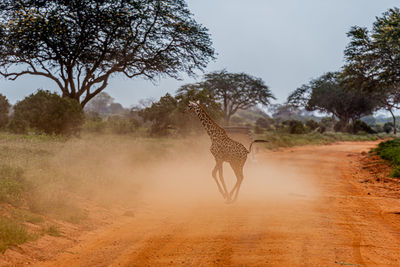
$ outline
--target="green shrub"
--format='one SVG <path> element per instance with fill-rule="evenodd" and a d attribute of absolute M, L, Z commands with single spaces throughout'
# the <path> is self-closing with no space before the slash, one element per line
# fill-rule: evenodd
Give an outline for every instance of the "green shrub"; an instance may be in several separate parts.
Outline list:
<path fill-rule="evenodd" d="M 14 168 L 10 166 L 6 165 L 0 165 L 0 202 L 4 202 L 12 204 L 18 204 L 22 197 L 24 186 L 23 173 L 22 169 L 18 168 Z"/>
<path fill-rule="evenodd" d="M 383 130 L 388 134 L 393 131 L 393 128 L 394 126 L 392 122 L 386 122 L 383 127 Z"/>
<path fill-rule="evenodd" d="M 332 117 L 324 117 L 324 119 L 323 117 L 319 123 L 320 127 L 324 127 L 327 130 L 332 130 L 336 122 Z"/>
<path fill-rule="evenodd" d="M 22 224 L 12 220 L 1 217 L 0 218 L 0 252 L 3 252 L 2 253 L 12 246 L 21 244 L 29 240 L 30 236 Z"/>
<path fill-rule="evenodd" d="M 34 224 L 39 224 L 44 222 L 44 221 L 43 217 L 32 213 L 26 210 L 22 209 L 13 209 L 11 212 L 12 218 L 20 222 L 28 222 Z"/>
<path fill-rule="evenodd" d="M 322 133 L 326 132 L 326 127 L 322 125 L 320 125 L 318 129 L 318 132 L 322 134 Z"/>
<path fill-rule="evenodd" d="M 374 125 L 370 125 L 373 130 L 378 133 L 380 133 L 384 132 L 383 126 L 379 124 L 372 124 Z M 390 131 L 389 132 L 390 134 Z"/>
<path fill-rule="evenodd" d="M 333 130 L 336 132 L 343 132 L 345 130 L 343 126 L 343 123 L 339 121 L 340 122 L 336 122 L 333 127 Z"/>
<path fill-rule="evenodd" d="M 381 142 L 375 150 L 380 157 L 389 161 L 394 167 L 394 168 L 391 175 L 394 177 L 400 177 L 400 139 L 392 139 L 394 140 L 390 140 L 383 142 Z"/>
<path fill-rule="evenodd" d="M 16 133 L 24 133 L 31 129 L 38 133 L 55 134 L 63 134 L 68 135 L 78 133 L 83 123 L 84 119 L 83 111 L 79 103 L 75 99 L 61 97 L 55 93 L 52 93 L 48 91 L 39 90 L 34 94 L 32 94 L 16 104 L 14 107 L 14 113 L 9 128 Z"/>
<path fill-rule="evenodd" d="M 8 121 L 8 117 L 10 105 L 6 97 L 1 94 L 0 95 L 0 129 L 5 127 L 7 125 Z"/>
<path fill-rule="evenodd" d="M 287 125 L 289 129 L 290 134 L 303 134 L 307 132 L 307 130 L 303 123 L 301 121 L 297 120 L 289 120 L 284 122 L 284 125 Z"/>
<path fill-rule="evenodd" d="M 319 126 L 318 122 L 317 122 L 313 120 L 309 120 L 306 122 L 306 126 L 312 131 L 313 131 L 319 127 Z"/>
<path fill-rule="evenodd" d="M 394 168 L 393 169 L 391 173 L 391 176 L 394 177 L 399 178 L 400 176 L 400 166 L 398 166 Z"/>
<path fill-rule="evenodd" d="M 353 122 L 346 127 L 346 131 L 350 133 L 357 134 L 357 133 L 362 131 L 369 134 L 373 134 L 376 133 L 372 128 L 363 121 L 359 120 L 357 120 Z"/>

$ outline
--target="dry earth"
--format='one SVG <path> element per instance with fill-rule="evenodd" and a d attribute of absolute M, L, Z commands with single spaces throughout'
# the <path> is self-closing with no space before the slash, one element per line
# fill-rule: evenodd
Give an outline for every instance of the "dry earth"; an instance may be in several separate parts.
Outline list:
<path fill-rule="evenodd" d="M 365 153 L 378 142 L 345 142 L 332 145 L 299 147 L 273 152 L 263 152 L 257 155 L 257 161 L 249 161 L 246 166 L 244 183 L 237 203 L 229 205 L 224 204 L 211 177 L 206 175 L 202 180 L 189 172 L 176 178 L 160 179 L 144 195 L 141 203 L 131 216 L 116 216 L 114 224 L 104 226 L 84 234 L 52 257 L 32 257 L 29 262 L 14 262 L 10 265 L 31 264 L 39 266 L 341 266 L 400 266 L 400 185 L 396 179 L 387 178 L 387 165 Z M 229 184 L 233 185 L 232 172 L 225 166 L 225 176 L 230 177 Z M 45 256 L 50 247 L 42 249 Z M 168 174 L 179 171 L 179 166 Z"/>

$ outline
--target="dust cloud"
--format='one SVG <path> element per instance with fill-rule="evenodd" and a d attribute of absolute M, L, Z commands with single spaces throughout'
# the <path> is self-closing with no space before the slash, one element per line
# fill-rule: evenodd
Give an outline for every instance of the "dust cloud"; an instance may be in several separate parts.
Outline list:
<path fill-rule="evenodd" d="M 215 162 L 213 157 L 209 151 L 210 142 L 207 136 L 203 136 L 196 138 L 174 139 L 138 139 L 127 136 L 111 136 L 89 136 L 79 139 L 68 141 L 53 158 L 51 164 L 68 188 L 86 197 L 97 201 L 107 206 L 120 205 L 127 207 L 148 207 L 163 206 L 169 209 L 178 208 L 189 208 L 200 205 L 226 206 L 211 175 Z M 306 174 L 300 172 L 298 167 L 289 164 L 275 159 L 272 152 L 260 149 L 254 156 L 249 156 L 244 169 L 244 178 L 237 203 L 227 206 L 248 204 L 256 202 L 285 202 L 293 200 L 293 196 L 308 197 L 316 194 L 313 185 L 307 183 Z M 224 177 L 229 191 L 236 184 L 236 178 L 228 163 L 224 163 Z"/>

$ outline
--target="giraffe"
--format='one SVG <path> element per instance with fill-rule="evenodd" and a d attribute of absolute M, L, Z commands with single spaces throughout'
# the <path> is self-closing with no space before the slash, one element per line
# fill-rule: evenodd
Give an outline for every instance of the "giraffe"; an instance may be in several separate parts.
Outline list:
<path fill-rule="evenodd" d="M 243 168 L 246 161 L 247 157 L 251 150 L 251 147 L 254 142 L 268 142 L 264 140 L 255 140 L 250 144 L 249 151 L 240 143 L 230 138 L 224 129 L 217 124 L 207 113 L 203 107 L 198 103 L 189 100 L 188 110 L 195 113 L 204 127 L 212 142 L 210 150 L 215 159 L 216 164 L 212 172 L 212 176 L 216 183 L 219 191 L 225 199 L 227 203 L 231 203 L 235 202 L 238 196 L 239 190 L 244 177 L 243 174 Z M 233 170 L 237 179 L 236 183 L 230 192 L 228 192 L 223 176 L 223 162 L 228 162 Z M 217 178 L 217 171 L 219 173 L 220 183 Z"/>

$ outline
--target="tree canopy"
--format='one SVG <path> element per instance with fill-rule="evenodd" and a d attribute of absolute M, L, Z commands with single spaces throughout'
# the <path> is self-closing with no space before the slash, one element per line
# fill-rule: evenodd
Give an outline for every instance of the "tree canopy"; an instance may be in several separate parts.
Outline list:
<path fill-rule="evenodd" d="M 400 109 L 400 9 L 397 8 L 393 8 L 384 13 L 381 17 L 377 17 L 370 32 L 367 28 L 354 26 L 347 34 L 351 41 L 346 48 L 345 53 L 346 64 L 343 69 L 343 82 L 349 87 L 358 90 L 360 93 L 367 94 L 378 101 L 381 107 L 391 113 L 393 120 L 393 124 L 396 125 L 396 118 L 394 114 L 394 109 Z M 396 133 L 396 127 L 394 127 L 394 133 Z"/>
<path fill-rule="evenodd" d="M 102 1 L 90 0 L 22 0 L 18 1 L 6 0 L 0 3 L 0 74 L 12 80 L 24 75 L 38 75 L 53 80 L 61 90 L 63 96 L 78 100 L 83 106 L 98 93 L 105 89 L 112 75 L 122 74 L 130 78 L 141 76 L 150 79 L 165 76 L 177 78 L 182 71 L 192 75 L 196 69 L 202 70 L 214 56 L 211 40 L 207 29 L 195 21 L 184 0 L 106 0 Z"/>
<path fill-rule="evenodd" d="M 316 79 L 313 80 L 308 84 L 302 86 L 289 95 L 287 103 L 297 106 L 304 106 L 309 111 L 315 111 L 315 110 L 332 114 L 340 120 L 340 130 L 343 130 L 348 124 L 350 120 L 358 120 L 361 116 L 371 114 L 376 106 L 376 102 L 367 96 L 352 90 L 347 90 L 343 86 L 338 72 L 329 72 Z"/>
<path fill-rule="evenodd" d="M 207 73 L 202 82 L 195 84 L 188 85 L 179 89 L 178 92 L 185 92 L 193 89 L 197 90 L 206 89 L 214 95 L 217 101 L 221 102 L 225 120 L 228 124 L 233 115 L 240 109 L 246 109 L 258 104 L 269 105 L 271 100 L 275 98 L 270 90 L 261 78 L 257 78 L 245 73 L 229 73 L 225 70 Z"/>
<path fill-rule="evenodd" d="M 394 89 L 399 90 L 400 82 L 400 9 L 393 8 L 384 13 L 381 17 L 377 17 L 373 25 L 371 32 L 366 28 L 354 26 L 347 34 L 351 41 L 345 49 L 345 54 L 346 64 L 344 70 L 348 78 L 354 78 L 351 76 L 355 76 L 359 79 L 351 79 L 358 82 L 358 85 L 367 90 L 373 90 Z"/>

